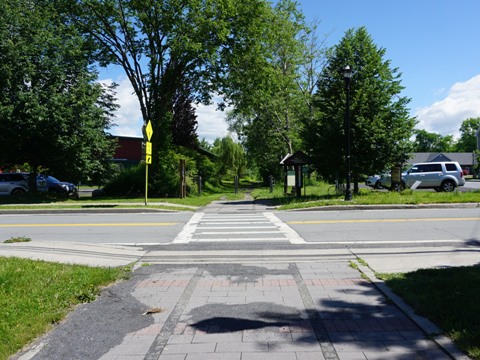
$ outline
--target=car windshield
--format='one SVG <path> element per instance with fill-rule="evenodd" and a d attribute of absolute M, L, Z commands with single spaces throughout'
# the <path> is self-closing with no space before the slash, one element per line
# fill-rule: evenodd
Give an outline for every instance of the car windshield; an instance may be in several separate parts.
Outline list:
<path fill-rule="evenodd" d="M 51 176 L 47 176 L 47 181 L 54 183 L 60 183 L 60 180 L 57 179 Z"/>

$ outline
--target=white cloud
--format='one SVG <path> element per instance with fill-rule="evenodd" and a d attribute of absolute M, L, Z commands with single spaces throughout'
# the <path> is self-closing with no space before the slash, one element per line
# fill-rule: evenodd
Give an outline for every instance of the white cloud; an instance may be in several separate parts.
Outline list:
<path fill-rule="evenodd" d="M 217 138 L 225 137 L 228 133 L 228 127 L 225 120 L 227 114 L 223 111 L 217 110 L 217 104 L 208 105 L 204 105 L 200 104 L 196 106 L 196 111 L 198 126 L 197 133 L 200 140 L 204 138 L 211 143 Z"/>
<path fill-rule="evenodd" d="M 141 115 L 140 106 L 137 98 L 133 91 L 130 81 L 124 75 L 114 80 L 118 85 L 116 91 L 117 103 L 121 106 L 115 113 L 116 116 L 113 121 L 117 126 L 111 127 L 110 132 L 115 135 L 122 136 L 142 137 L 142 130 L 143 120 Z M 105 79 L 98 82 L 103 83 L 110 84 L 114 81 L 111 79 Z"/>
<path fill-rule="evenodd" d="M 111 128 L 110 132 L 115 135 L 120 136 L 126 136 L 141 137 L 143 121 L 140 110 L 140 106 L 129 80 L 124 76 L 120 76 L 115 81 L 119 85 L 116 90 L 117 92 L 117 102 L 120 106 L 116 113 L 116 117 L 113 121 L 117 126 Z M 211 143 L 217 138 L 226 136 L 228 134 L 227 125 L 225 121 L 226 113 L 217 109 L 217 104 L 207 105 L 200 104 L 196 106 L 196 112 L 198 124 L 197 134 L 200 140 L 204 138 Z M 104 83 L 111 84 L 113 79 L 104 79 L 99 82 Z"/>
<path fill-rule="evenodd" d="M 414 114 L 419 121 L 417 128 L 432 132 L 438 133 L 443 136 L 448 135 L 453 135 L 458 138 L 459 133 L 459 129 L 464 120 L 468 118 L 473 118 L 480 117 L 480 74 L 466 81 L 455 83 L 450 89 L 447 96 L 443 100 L 436 102 L 429 106 L 418 109 Z"/>

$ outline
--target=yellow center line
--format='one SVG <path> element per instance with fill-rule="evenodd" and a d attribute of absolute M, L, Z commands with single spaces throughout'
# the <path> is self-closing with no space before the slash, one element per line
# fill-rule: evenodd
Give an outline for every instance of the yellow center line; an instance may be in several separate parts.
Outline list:
<path fill-rule="evenodd" d="M 81 223 L 77 224 L 73 223 L 57 224 L 0 224 L 0 227 L 6 228 L 7 227 L 116 227 L 120 226 L 124 227 L 133 226 L 171 226 L 176 225 L 179 223 L 171 222 L 166 222 L 164 223 Z"/>
<path fill-rule="evenodd" d="M 350 223 L 388 223 L 411 222 L 424 222 L 447 221 L 479 221 L 480 218 L 418 218 L 414 219 L 374 219 L 352 220 L 316 220 L 296 221 L 292 221 L 286 223 L 288 224 L 327 224 Z"/>

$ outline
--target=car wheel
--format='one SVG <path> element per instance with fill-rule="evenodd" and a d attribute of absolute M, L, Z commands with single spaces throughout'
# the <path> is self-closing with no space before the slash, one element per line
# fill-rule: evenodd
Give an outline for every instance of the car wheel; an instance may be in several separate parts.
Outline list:
<path fill-rule="evenodd" d="M 456 186 L 456 185 L 453 181 L 449 180 L 445 180 L 441 185 L 441 191 L 447 192 L 451 192 L 455 190 Z"/>
<path fill-rule="evenodd" d="M 11 195 L 15 197 L 19 197 L 25 194 L 25 191 L 23 189 L 17 188 L 18 189 L 14 189 L 11 193 Z"/>
<path fill-rule="evenodd" d="M 375 183 L 374 188 L 375 189 L 382 189 L 382 186 L 380 180 L 379 180 Z"/>
<path fill-rule="evenodd" d="M 399 192 L 404 190 L 405 188 L 405 183 L 403 182 L 399 183 L 396 183 L 392 184 L 391 189 L 393 191 Z"/>

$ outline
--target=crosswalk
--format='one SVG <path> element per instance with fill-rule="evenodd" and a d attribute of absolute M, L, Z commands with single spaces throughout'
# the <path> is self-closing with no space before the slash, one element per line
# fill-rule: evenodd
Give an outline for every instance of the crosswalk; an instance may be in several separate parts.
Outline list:
<path fill-rule="evenodd" d="M 298 233 L 270 212 L 264 212 L 262 213 L 222 214 L 214 213 L 195 213 L 172 243 L 177 244 L 183 244 L 195 242 L 288 242 L 294 244 L 304 244 L 305 242 L 298 234 Z"/>

